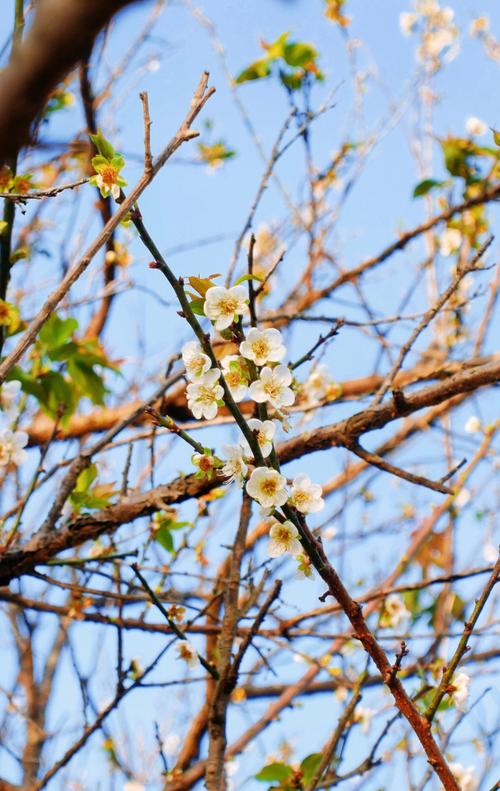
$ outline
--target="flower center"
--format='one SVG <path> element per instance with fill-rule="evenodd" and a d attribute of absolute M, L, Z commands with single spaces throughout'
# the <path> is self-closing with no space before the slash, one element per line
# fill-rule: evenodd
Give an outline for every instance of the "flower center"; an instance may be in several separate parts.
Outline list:
<path fill-rule="evenodd" d="M 285 527 L 283 527 L 279 529 L 278 534 L 278 540 L 282 543 L 286 543 L 288 542 L 290 537 L 288 529 Z"/>
<path fill-rule="evenodd" d="M 265 383 L 263 388 L 267 395 L 271 397 L 271 398 L 275 398 L 279 396 L 281 391 L 281 387 L 279 383 L 272 379 Z"/>
<path fill-rule="evenodd" d="M 231 386 L 235 386 L 239 384 L 241 380 L 240 372 L 236 371 L 230 371 L 225 374 L 226 382 Z"/>
<path fill-rule="evenodd" d="M 103 182 L 108 187 L 113 185 L 116 181 L 117 173 L 116 169 L 109 165 L 104 167 L 100 170 L 100 174 Z"/>
<path fill-rule="evenodd" d="M 205 386 L 200 386 L 198 393 L 198 401 L 205 403 L 212 403 L 214 400 L 214 393 L 211 387 Z"/>
<path fill-rule="evenodd" d="M 299 504 L 303 504 L 308 502 L 310 498 L 309 494 L 305 491 L 303 490 L 299 490 L 294 493 L 294 501 Z"/>
<path fill-rule="evenodd" d="M 261 489 L 263 493 L 269 496 L 274 495 L 277 490 L 277 482 L 273 479 L 267 479 L 261 484 Z"/>
<path fill-rule="evenodd" d="M 203 356 L 199 355 L 192 358 L 190 362 L 190 367 L 196 375 L 200 375 L 202 373 L 205 361 Z"/>
<path fill-rule="evenodd" d="M 231 315 L 235 313 L 238 306 L 238 302 L 235 298 L 231 296 L 227 296 L 222 298 L 219 303 L 219 308 L 222 314 Z"/>
<path fill-rule="evenodd" d="M 268 343 L 264 340 L 260 340 L 253 343 L 252 346 L 254 353 L 256 357 L 266 357 L 269 351 Z"/>

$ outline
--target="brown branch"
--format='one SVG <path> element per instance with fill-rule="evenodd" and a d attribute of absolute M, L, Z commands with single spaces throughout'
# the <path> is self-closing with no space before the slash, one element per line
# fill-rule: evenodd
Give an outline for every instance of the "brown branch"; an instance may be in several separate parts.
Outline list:
<path fill-rule="evenodd" d="M 88 56 L 97 35 L 119 10 L 129 4 L 132 0 L 109 0 L 105 3 L 100 0 L 42 0 L 37 4 L 34 20 L 22 42 L 17 48 L 11 61 L 0 75 L 0 163 L 15 157 L 23 145 L 29 142 L 31 125 L 42 110 L 51 92 L 79 61 Z"/>

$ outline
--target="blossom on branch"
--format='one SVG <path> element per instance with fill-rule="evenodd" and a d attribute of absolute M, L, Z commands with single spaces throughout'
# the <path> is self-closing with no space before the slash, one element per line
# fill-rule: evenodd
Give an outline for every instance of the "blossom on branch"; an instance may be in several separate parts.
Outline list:
<path fill-rule="evenodd" d="M 264 508 L 268 508 L 279 507 L 285 504 L 288 498 L 288 494 L 286 490 L 286 478 L 274 469 L 270 469 L 266 467 L 259 467 L 254 469 L 246 486 L 246 492 Z"/>
<path fill-rule="evenodd" d="M 461 791 L 476 791 L 479 784 L 475 772 L 475 767 L 471 766 L 465 768 L 459 763 L 450 763 L 449 768 L 457 781 Z"/>
<path fill-rule="evenodd" d="M 254 432 L 263 457 L 266 458 L 270 455 L 273 447 L 273 440 L 276 430 L 275 424 L 270 420 L 261 421 L 255 418 L 247 420 L 248 425 L 252 432 Z M 251 456 L 252 452 L 248 443 L 245 437 L 241 437 L 240 443 L 244 451 L 247 455 Z"/>
<path fill-rule="evenodd" d="M 222 399 L 224 392 L 222 386 L 218 384 L 221 374 L 220 369 L 210 369 L 197 382 L 189 384 L 186 389 L 188 406 L 196 419 L 204 418 L 210 420 L 216 417 L 218 408 L 218 402 Z"/>
<path fill-rule="evenodd" d="M 451 693 L 454 701 L 458 709 L 463 709 L 465 703 L 469 695 L 469 688 L 471 680 L 469 676 L 464 672 L 460 672 L 455 677 L 451 685 Z"/>
<path fill-rule="evenodd" d="M 200 345 L 197 341 L 190 341 L 183 346 L 182 351 L 182 357 L 186 370 L 187 376 L 190 381 L 197 381 L 210 369 L 211 365 L 210 357 L 204 354 Z"/>
<path fill-rule="evenodd" d="M 27 453 L 24 449 L 28 441 L 28 434 L 23 431 L 13 431 L 9 429 L 2 429 L 0 432 L 0 466 L 5 467 L 11 464 L 18 466 L 22 464 L 27 459 Z"/>
<path fill-rule="evenodd" d="M 397 594 L 390 594 L 385 600 L 382 614 L 380 620 L 381 627 L 388 628 L 396 628 L 408 618 L 409 618 L 411 613 L 409 611 L 406 607 L 401 597 Z"/>
<path fill-rule="evenodd" d="M 239 446 L 223 445 L 222 450 L 226 458 L 225 462 L 221 470 L 221 475 L 227 479 L 226 482 L 228 484 L 234 482 L 241 488 L 248 471 L 248 468 L 243 458 L 243 449 Z"/>
<path fill-rule="evenodd" d="M 274 368 L 264 367 L 260 374 L 260 378 L 251 384 L 249 390 L 249 394 L 252 399 L 258 403 L 263 403 L 267 401 L 276 409 L 280 409 L 283 407 L 291 406 L 295 400 L 295 396 L 292 390 L 289 386 L 292 381 L 292 375 L 290 369 L 285 365 L 279 365 Z"/>
<path fill-rule="evenodd" d="M 302 554 L 302 547 L 298 538 L 299 534 L 297 528 L 290 520 L 283 522 L 276 522 L 271 526 L 269 534 L 271 539 L 267 550 L 270 557 L 278 557 L 287 552 L 295 556 Z"/>
<path fill-rule="evenodd" d="M 242 356 L 253 361 L 257 366 L 262 366 L 270 362 L 280 362 L 286 353 L 286 348 L 282 341 L 282 336 L 279 330 L 273 328 L 261 330 L 253 328 L 248 331 L 246 340 L 240 344 L 240 352 Z"/>
<path fill-rule="evenodd" d="M 306 514 L 320 512 L 324 507 L 324 501 L 322 498 L 322 489 L 321 485 L 313 483 L 307 475 L 300 474 L 294 478 L 290 498 L 290 502 L 302 513 Z"/>
<path fill-rule="evenodd" d="M 21 388 L 21 383 L 17 380 L 13 380 L 3 384 L 0 390 L 0 405 L 7 419 L 11 422 L 17 414 L 17 408 L 15 403 L 20 392 Z"/>
<path fill-rule="evenodd" d="M 247 391 L 249 376 L 245 361 L 243 358 L 237 355 L 229 355 L 221 359 L 222 370 L 225 380 L 230 390 L 233 399 L 238 403 L 245 397 Z"/>
<path fill-rule="evenodd" d="M 243 286 L 239 285 L 230 288 L 226 288 L 222 286 L 214 286 L 208 289 L 205 294 L 204 311 L 205 315 L 214 323 L 216 329 L 220 331 L 228 328 L 240 316 L 247 315 L 249 311 L 248 304 L 248 297 L 246 289 Z"/>
<path fill-rule="evenodd" d="M 189 641 L 185 640 L 180 640 L 176 645 L 176 650 L 178 654 L 178 658 L 184 660 L 189 667 L 195 667 L 198 663 L 198 657 L 197 652 L 194 646 Z"/>

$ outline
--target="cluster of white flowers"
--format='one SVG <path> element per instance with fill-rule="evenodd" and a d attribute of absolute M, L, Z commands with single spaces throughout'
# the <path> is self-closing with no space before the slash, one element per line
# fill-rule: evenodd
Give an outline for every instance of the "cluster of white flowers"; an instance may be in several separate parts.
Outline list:
<path fill-rule="evenodd" d="M 396 628 L 409 618 L 411 614 L 405 605 L 401 597 L 397 594 L 390 594 L 385 600 L 380 620 L 380 625 L 385 628 Z"/>
<path fill-rule="evenodd" d="M 428 71 L 435 71 L 440 68 L 443 62 L 452 60 L 459 53 L 459 30 L 454 21 L 454 10 L 449 7 L 441 7 L 438 0 L 415 0 L 415 11 L 400 13 L 400 27 L 403 34 L 407 36 L 418 32 L 421 36 L 421 43 L 417 50 L 417 58 Z"/>
<path fill-rule="evenodd" d="M 223 404 L 224 382 L 236 404 L 248 397 L 258 404 L 265 404 L 272 408 L 276 419 L 284 423 L 286 417 L 282 411 L 294 403 L 295 395 L 292 385 L 292 371 L 283 361 L 287 352 L 281 332 L 275 328 L 259 329 L 252 326 L 239 344 L 238 353 L 222 357 L 220 367 L 212 367 L 212 360 L 196 340 L 183 345 L 182 356 L 188 381 L 186 392 L 188 405 L 195 418 L 210 420 L 216 417 L 219 406 Z M 197 475 L 209 477 L 217 473 L 223 477 L 226 484 L 234 483 L 240 487 L 245 486 L 249 496 L 259 503 L 265 515 L 270 515 L 287 504 L 302 514 L 316 513 L 323 509 L 322 487 L 304 474 L 296 475 L 289 488 L 286 478 L 272 466 L 257 466 L 250 471 L 250 465 L 255 462 L 248 438 L 242 435 L 237 445 L 223 445 L 221 460 L 209 448 L 192 455 L 192 462 L 198 469 Z M 246 290 L 241 285 L 230 287 L 209 287 L 205 294 L 203 312 L 220 332 L 227 330 L 249 312 Z M 300 544 L 298 527 L 282 514 L 275 514 L 270 526 L 268 552 L 272 558 L 289 552 L 298 561 L 298 576 L 312 577 L 311 563 Z M 253 433 L 263 459 L 269 458 L 273 452 L 276 423 L 269 419 L 247 419 L 248 430 Z M 310 377 L 309 393 L 318 400 L 333 385 L 322 365 Z M 188 664 L 192 658 L 191 644 L 180 642 L 177 649 Z"/>
<path fill-rule="evenodd" d="M 467 767 L 463 767 L 460 763 L 450 763 L 449 768 L 457 781 L 461 791 L 476 791 L 479 785 L 479 782 L 475 774 L 475 767 L 471 766 Z"/>
<path fill-rule="evenodd" d="M 0 428 L 0 467 L 20 466 L 27 458 L 27 453 L 24 449 L 28 441 L 28 434 L 23 431 L 13 429 L 9 427 Z M 18 381 L 11 381 L 2 385 L 0 391 L 0 406 L 2 411 L 2 415 L 10 426 L 17 420 L 19 412 L 18 405 L 18 400 L 22 384 Z"/>
<path fill-rule="evenodd" d="M 458 228 L 448 227 L 443 232 L 439 240 L 439 245 L 441 254 L 446 257 L 453 255 L 458 251 L 462 242 L 462 233 Z"/>

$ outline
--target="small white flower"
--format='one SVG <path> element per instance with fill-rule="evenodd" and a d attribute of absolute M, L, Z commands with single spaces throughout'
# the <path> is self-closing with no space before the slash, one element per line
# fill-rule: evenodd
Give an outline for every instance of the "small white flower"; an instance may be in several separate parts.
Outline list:
<path fill-rule="evenodd" d="M 465 128 L 467 133 L 472 136 L 481 136 L 485 135 L 488 130 L 487 125 L 483 121 L 476 117 L 469 117 L 466 121 Z"/>
<path fill-rule="evenodd" d="M 198 663 L 198 657 L 197 652 L 194 646 L 189 641 L 185 640 L 179 640 L 176 645 L 176 650 L 179 658 L 185 661 L 189 667 L 195 667 Z"/>
<path fill-rule="evenodd" d="M 229 778 L 233 776 L 238 772 L 240 764 L 238 760 L 234 758 L 229 758 L 225 764 L 226 774 Z"/>
<path fill-rule="evenodd" d="M 220 461 L 213 455 L 209 453 L 194 453 L 191 458 L 193 464 L 197 467 L 199 472 L 196 475 L 200 477 L 206 477 L 210 480 L 213 475 L 215 470 L 221 465 Z"/>
<path fill-rule="evenodd" d="M 252 418 L 247 421 L 249 428 L 256 433 L 257 441 L 263 457 L 266 458 L 270 455 L 273 447 L 273 440 L 276 430 L 275 424 L 271 420 L 262 421 Z M 240 441 L 242 448 L 247 455 L 252 455 L 250 447 L 246 439 L 243 436 Z"/>
<path fill-rule="evenodd" d="M 123 791 L 146 791 L 146 787 L 141 783 L 136 781 L 127 781 L 123 787 Z"/>
<path fill-rule="evenodd" d="M 238 403 L 245 397 L 247 391 L 249 375 L 246 366 L 245 360 L 241 357 L 237 355 L 229 355 L 221 359 L 221 362 L 224 378 L 230 390 L 234 400 Z"/>
<path fill-rule="evenodd" d="M 243 286 L 239 285 L 228 289 L 221 286 L 215 286 L 208 289 L 205 296 L 204 311 L 206 316 L 214 322 L 216 330 L 222 330 L 226 329 L 240 316 L 246 315 L 249 311 L 247 302 L 248 298 L 246 290 Z"/>
<path fill-rule="evenodd" d="M 240 446 L 223 445 L 222 450 L 226 458 L 220 473 L 227 479 L 226 484 L 234 482 L 241 488 L 243 485 L 244 479 L 249 469 L 243 459 L 243 452 Z"/>
<path fill-rule="evenodd" d="M 418 15 L 414 13 L 408 12 L 401 12 L 399 18 L 399 22 L 400 28 L 402 32 L 405 36 L 409 36 L 413 31 L 416 24 L 418 20 Z"/>
<path fill-rule="evenodd" d="M 246 486 L 247 493 L 254 499 L 258 501 L 263 508 L 268 508 L 279 507 L 285 504 L 288 498 L 286 487 L 286 478 L 274 469 L 270 469 L 266 467 L 259 467 L 254 469 Z"/>
<path fill-rule="evenodd" d="M 322 534 L 324 539 L 326 540 L 330 540 L 334 538 L 337 535 L 338 531 L 336 527 L 330 526 L 324 530 Z"/>
<path fill-rule="evenodd" d="M 476 433 L 481 431 L 481 422 L 477 416 L 470 416 L 466 422 L 464 428 L 465 432 L 470 433 Z"/>
<path fill-rule="evenodd" d="M 465 488 L 462 488 L 458 495 L 455 498 L 454 503 L 456 507 L 460 508 L 464 506 L 469 502 L 471 498 L 471 494 L 469 490 Z"/>
<path fill-rule="evenodd" d="M 458 763 L 450 763 L 449 767 L 451 771 L 458 783 L 461 791 L 474 791 L 478 788 L 479 782 L 475 775 L 475 767 L 470 766 L 466 768 Z"/>
<path fill-rule="evenodd" d="M 334 693 L 337 700 L 341 703 L 342 703 L 347 699 L 348 695 L 348 691 L 346 687 L 344 686 L 338 685 L 340 686 L 337 686 Z"/>
<path fill-rule="evenodd" d="M 210 369 L 211 365 L 210 357 L 204 354 L 200 345 L 197 341 L 192 341 L 185 344 L 182 349 L 182 357 L 186 370 L 187 377 L 192 381 L 197 381 Z"/>
<path fill-rule="evenodd" d="M 26 445 L 28 441 L 28 434 L 23 431 L 13 431 L 9 429 L 2 429 L 0 432 L 0 466 L 7 466 L 11 464 L 18 466 L 24 462 L 27 457 L 27 452 L 23 449 Z"/>
<path fill-rule="evenodd" d="M 464 704 L 469 695 L 470 678 L 465 672 L 459 672 L 454 678 L 451 685 L 453 689 L 452 694 L 453 698 L 458 709 L 463 709 Z"/>
<path fill-rule="evenodd" d="M 267 550 L 270 557 L 277 557 L 287 552 L 291 553 L 292 555 L 296 556 L 302 553 L 302 547 L 298 538 L 299 533 L 295 525 L 288 520 L 282 523 L 280 522 L 275 522 L 270 529 L 270 539 Z"/>
<path fill-rule="evenodd" d="M 305 514 L 320 512 L 324 507 L 324 501 L 322 498 L 322 489 L 321 485 L 312 483 L 309 477 L 304 474 L 300 474 L 294 478 L 290 498 L 290 502 L 301 512 Z"/>
<path fill-rule="evenodd" d="M 387 628 L 396 628 L 410 616 L 410 613 L 406 607 L 401 597 L 397 594 L 391 594 L 385 599 L 382 615 L 380 621 L 380 626 Z"/>
<path fill-rule="evenodd" d="M 240 353 L 246 358 L 253 361 L 257 366 L 262 366 L 270 362 L 280 362 L 286 353 L 286 348 L 283 344 L 281 334 L 279 330 L 273 328 L 262 330 L 255 328 L 249 330 L 246 340 L 241 343 L 240 348 Z"/>
<path fill-rule="evenodd" d="M 8 421 L 12 422 L 17 414 L 17 408 L 15 403 L 21 389 L 21 384 L 18 380 L 13 380 L 3 384 L 0 390 L 0 405 Z"/>
<path fill-rule="evenodd" d="M 219 369 L 210 369 L 197 382 L 189 384 L 186 389 L 188 406 L 196 419 L 206 418 L 208 421 L 216 417 L 218 408 L 218 401 L 222 399 L 224 392 L 222 386 L 218 384 L 221 373 Z"/>
<path fill-rule="evenodd" d="M 354 717 L 354 722 L 359 723 L 363 732 L 368 733 L 370 729 L 372 717 L 374 716 L 375 712 L 374 710 L 364 706 L 358 705 L 355 710 Z"/>
<path fill-rule="evenodd" d="M 295 402 L 295 395 L 289 386 L 292 381 L 292 375 L 290 369 L 285 365 L 279 365 L 272 369 L 266 366 L 261 371 L 259 380 L 255 381 L 250 385 L 249 392 L 250 397 L 258 403 L 269 401 L 273 407 L 278 408 L 290 406 Z"/>
<path fill-rule="evenodd" d="M 462 235 L 459 229 L 453 228 L 446 228 L 442 234 L 439 242 L 441 254 L 446 257 L 450 256 L 458 250 L 462 241 Z"/>

